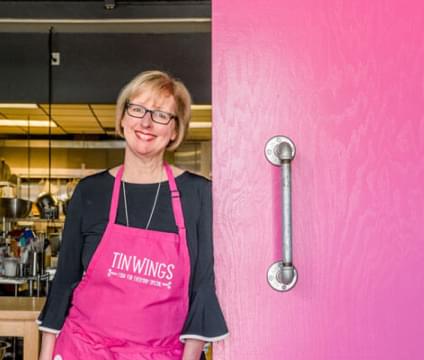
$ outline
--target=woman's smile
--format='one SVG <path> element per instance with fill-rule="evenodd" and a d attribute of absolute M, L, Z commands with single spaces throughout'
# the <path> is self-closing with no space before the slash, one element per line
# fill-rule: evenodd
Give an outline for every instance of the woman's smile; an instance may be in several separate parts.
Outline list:
<path fill-rule="evenodd" d="M 155 139 L 156 137 L 157 136 L 152 133 L 140 130 L 135 130 L 135 134 L 139 140 L 146 141 L 151 141 Z"/>

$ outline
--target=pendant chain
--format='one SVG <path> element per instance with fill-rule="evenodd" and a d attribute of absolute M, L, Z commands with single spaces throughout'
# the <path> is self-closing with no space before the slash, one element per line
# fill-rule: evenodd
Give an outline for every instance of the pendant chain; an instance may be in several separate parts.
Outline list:
<path fill-rule="evenodd" d="M 156 192 L 153 205 L 150 214 L 148 221 L 145 228 L 147 230 L 149 227 L 157 204 L 158 196 L 160 191 L 162 179 L 162 175 L 156 191 Z M 125 186 L 125 182 L 126 181 L 122 180 L 123 191 L 124 199 L 124 204 L 126 220 L 126 226 L 129 227 L 129 221 L 127 203 L 126 190 Z"/>

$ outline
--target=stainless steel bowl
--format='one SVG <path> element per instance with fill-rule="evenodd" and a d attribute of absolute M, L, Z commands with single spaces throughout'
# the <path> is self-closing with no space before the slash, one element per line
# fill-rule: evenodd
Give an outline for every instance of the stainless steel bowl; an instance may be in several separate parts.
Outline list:
<path fill-rule="evenodd" d="M 0 341 L 0 360 L 3 360 L 4 356 L 6 352 L 6 350 L 10 345 L 10 344 L 4 341 Z"/>
<path fill-rule="evenodd" d="M 0 217 L 13 218 L 22 218 L 28 216 L 31 210 L 32 202 L 30 201 L 18 198 L 0 198 Z"/>

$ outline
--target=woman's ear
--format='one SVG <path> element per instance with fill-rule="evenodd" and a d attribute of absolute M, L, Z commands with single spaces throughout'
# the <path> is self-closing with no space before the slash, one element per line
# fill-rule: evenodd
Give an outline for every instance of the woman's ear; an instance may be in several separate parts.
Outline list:
<path fill-rule="evenodd" d="M 173 141 L 177 138 L 178 133 L 177 130 L 177 126 L 178 126 L 176 122 L 174 124 L 172 133 L 170 138 L 172 142 Z"/>

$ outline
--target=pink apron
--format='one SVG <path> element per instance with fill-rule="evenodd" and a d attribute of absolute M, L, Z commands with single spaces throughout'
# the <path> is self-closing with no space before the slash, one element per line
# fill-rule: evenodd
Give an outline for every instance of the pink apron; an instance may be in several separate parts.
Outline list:
<path fill-rule="evenodd" d="M 179 234 L 130 227 L 114 223 L 116 218 L 123 166 L 119 170 L 115 179 L 109 217 L 109 221 L 100 243 L 92 258 L 85 275 L 74 292 L 71 308 L 62 330 L 57 339 L 54 351 L 54 360 L 108 359 L 159 360 L 181 360 L 184 346 L 179 340 L 188 310 L 188 301 L 190 265 L 182 208 L 180 198 L 172 172 L 168 164 L 164 164 L 171 192 L 173 211 Z"/>

